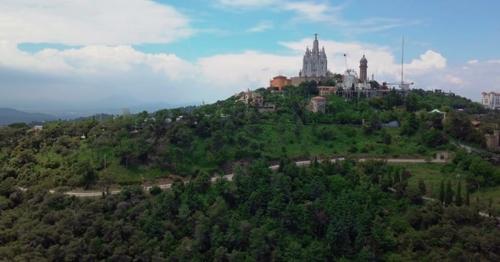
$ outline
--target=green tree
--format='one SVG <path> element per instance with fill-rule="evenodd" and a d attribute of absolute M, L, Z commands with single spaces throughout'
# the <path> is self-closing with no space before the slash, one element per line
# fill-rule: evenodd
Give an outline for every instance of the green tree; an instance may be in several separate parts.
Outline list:
<path fill-rule="evenodd" d="M 441 204 L 443 204 L 445 200 L 445 191 L 444 182 L 445 181 L 441 180 L 440 185 L 439 196 L 439 200 Z"/>
<path fill-rule="evenodd" d="M 414 113 L 411 113 L 408 118 L 404 121 L 403 122 L 401 130 L 401 134 L 404 135 L 410 136 L 415 134 L 418 130 L 419 124 Z"/>
<path fill-rule="evenodd" d="M 462 186 L 461 181 L 458 181 L 457 186 L 455 199 L 455 203 L 457 206 L 461 206 L 463 203 L 462 204 L 463 199 L 462 201 L 462 196 L 461 192 L 462 190 Z"/>
<path fill-rule="evenodd" d="M 473 135 L 474 129 L 472 125 L 468 116 L 464 113 L 449 113 L 446 117 L 445 127 L 445 131 L 451 135 L 451 136 L 464 141 L 473 141 L 474 139 Z"/>
<path fill-rule="evenodd" d="M 444 136 L 442 132 L 434 129 L 430 129 L 432 130 L 424 131 L 422 132 L 421 139 L 422 143 L 430 147 L 436 147 L 441 145 L 446 144 L 447 140 L 445 136 Z"/>
<path fill-rule="evenodd" d="M 422 196 L 424 196 L 426 193 L 426 187 L 425 183 L 423 179 L 419 179 L 418 184 L 419 191 Z"/>
<path fill-rule="evenodd" d="M 408 95 L 405 100 L 405 107 L 408 112 L 413 112 L 417 111 L 418 107 L 418 103 L 417 96 L 414 94 L 412 93 Z"/>
<path fill-rule="evenodd" d="M 453 201 L 453 197 L 454 193 L 452 189 L 451 181 L 449 179 L 446 184 L 445 193 L 444 202 L 446 206 L 450 205 Z"/>
<path fill-rule="evenodd" d="M 87 189 L 97 181 L 97 174 L 94 168 L 88 160 L 85 160 L 77 162 L 73 168 L 75 173 L 79 176 L 80 176 L 80 181 L 86 190 Z"/>
<path fill-rule="evenodd" d="M 470 191 L 466 189 L 465 204 L 466 206 L 470 206 Z"/>
<path fill-rule="evenodd" d="M 101 171 L 99 179 L 99 182 L 98 182 L 102 189 L 105 195 L 108 195 L 110 192 L 110 188 L 115 182 L 114 175 L 110 169 L 103 169 L 105 170 Z"/>
<path fill-rule="evenodd" d="M 382 142 L 387 145 L 390 145 L 392 142 L 392 138 L 391 134 L 386 131 L 384 130 L 386 129 L 382 129 Z"/>

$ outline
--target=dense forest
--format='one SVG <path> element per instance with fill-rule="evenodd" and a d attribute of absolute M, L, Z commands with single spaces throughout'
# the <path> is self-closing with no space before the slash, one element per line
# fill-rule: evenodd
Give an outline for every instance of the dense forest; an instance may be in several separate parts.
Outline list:
<path fill-rule="evenodd" d="M 308 100 L 319 92 L 313 83 L 306 83 L 299 87 L 289 87 L 282 94 L 262 89 L 255 91 L 277 107 L 274 112 L 264 112 L 238 101 L 237 96 L 208 105 L 119 116 L 99 116 L 71 121 L 56 121 L 45 123 L 41 131 L 23 123 L 0 128 L 0 257 L 16 261 L 193 261 L 211 260 L 222 261 L 323 261 L 327 260 L 450 261 L 498 261 L 500 257 L 500 232 L 497 217 L 500 213 L 500 168 L 487 158 L 491 153 L 484 150 L 484 134 L 490 133 L 500 121 L 498 112 L 486 111 L 478 104 L 458 96 L 415 89 L 406 96 L 393 90 L 383 97 L 346 99 L 335 96 L 328 96 L 325 113 L 313 113 L 307 110 Z M 442 150 L 452 154 L 452 161 L 434 165 L 405 166 L 379 161 L 358 161 L 360 157 L 433 159 Z M 99 190 L 110 187 L 122 189 L 115 195 L 103 193 L 99 198 L 78 198 L 65 195 L 67 190 Z M 141 185 L 157 184 L 160 179 L 174 183 L 169 190 L 155 187 L 146 192 Z M 212 182 L 212 176 L 235 173 L 233 181 L 222 179 Z M 293 163 L 298 160 L 313 160 L 310 167 L 298 167 Z M 345 157 L 344 161 L 320 163 L 317 159 Z M 481 127 L 473 126 L 472 121 L 481 115 Z M 268 169 L 272 164 L 279 164 L 279 170 Z M 463 150 L 464 145 L 473 148 L 473 153 Z"/>
<path fill-rule="evenodd" d="M 0 220 L 0 257 L 22 261 L 94 261 L 104 259 L 111 261 L 300 261 L 350 260 L 363 261 L 376 260 L 399 261 L 498 261 L 500 257 L 500 233 L 496 219 L 479 216 L 474 201 L 465 197 L 462 203 L 455 196 L 455 201 L 442 204 L 432 201 L 425 203 L 420 197 L 425 189 L 409 190 L 407 180 L 412 174 L 401 167 L 388 166 L 382 162 L 370 162 L 359 164 L 349 160 L 333 164 L 314 164 L 308 168 L 299 168 L 284 159 L 276 172 L 270 171 L 265 162 L 257 162 L 245 168 L 238 168 L 233 182 L 221 180 L 211 185 L 208 175 L 200 175 L 189 184 L 175 183 L 171 190 L 164 191 L 154 188 L 147 194 L 137 187 L 130 187 L 118 194 L 90 200 L 39 191 L 26 193 L 1 191 L 5 195 L 10 193 L 11 206 L 3 210 Z"/>

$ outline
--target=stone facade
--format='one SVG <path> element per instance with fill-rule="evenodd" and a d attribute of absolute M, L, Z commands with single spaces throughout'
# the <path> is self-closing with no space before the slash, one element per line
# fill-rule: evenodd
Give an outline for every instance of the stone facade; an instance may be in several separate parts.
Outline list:
<path fill-rule="evenodd" d="M 435 160 L 447 161 L 450 160 L 450 156 L 449 152 L 445 151 L 440 151 L 442 152 L 437 152 L 435 155 Z"/>
<path fill-rule="evenodd" d="M 309 105 L 310 112 L 311 111 L 315 113 L 321 112 L 319 113 L 325 113 L 326 109 L 326 100 L 325 98 L 320 96 L 312 97 Z"/>
<path fill-rule="evenodd" d="M 495 130 L 493 134 L 487 134 L 485 135 L 486 145 L 487 149 L 493 151 L 500 151 L 500 130 Z"/>
<path fill-rule="evenodd" d="M 291 77 L 291 85 L 295 86 L 299 86 L 301 83 L 305 82 L 314 81 L 317 83 L 327 81 L 331 78 L 329 76 L 323 77 L 302 77 L 298 76 L 300 77 Z"/>
<path fill-rule="evenodd" d="M 317 34 L 315 34 L 315 39 L 313 43 L 313 49 L 311 50 L 307 47 L 305 54 L 303 58 L 303 65 L 302 69 L 299 74 L 300 77 L 306 77 L 304 78 L 313 77 L 326 77 L 328 72 L 327 67 L 327 57 L 324 48 L 324 46 L 320 52 L 319 46 L 319 42 L 317 38 Z"/>
<path fill-rule="evenodd" d="M 325 96 L 332 95 L 336 94 L 337 90 L 338 89 L 334 86 L 318 86 L 319 94 L 319 95 L 324 97 Z"/>
<path fill-rule="evenodd" d="M 264 102 L 263 96 L 257 92 L 247 91 L 248 92 L 243 92 L 239 94 L 239 98 L 238 101 L 240 101 L 248 105 L 259 107 L 263 106 Z"/>
<path fill-rule="evenodd" d="M 286 85 L 287 86 L 292 85 L 292 81 L 286 77 L 281 75 L 274 77 L 270 82 L 270 89 L 275 90 L 282 91 Z"/>

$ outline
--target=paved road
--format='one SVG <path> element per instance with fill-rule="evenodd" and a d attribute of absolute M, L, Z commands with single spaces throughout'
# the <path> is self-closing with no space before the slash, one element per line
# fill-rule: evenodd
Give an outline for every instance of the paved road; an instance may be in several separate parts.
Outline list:
<path fill-rule="evenodd" d="M 436 159 L 430 160 L 415 158 L 404 159 L 394 158 L 385 159 L 381 158 L 359 158 L 358 161 L 363 162 L 371 160 L 382 160 L 388 163 L 446 163 L 445 160 Z M 102 196 L 103 192 L 101 191 L 70 191 L 63 193 L 70 196 L 81 197 L 98 197 Z M 215 176 L 211 178 L 211 182 L 215 182 L 220 179 L 231 181 L 233 180 L 234 174 L 228 174 L 223 176 Z M 144 191 L 148 191 L 155 186 L 156 186 L 162 189 L 168 189 L 172 187 L 172 183 L 165 184 L 161 184 L 150 186 L 143 186 Z M 297 166 L 302 167 L 308 166 L 313 162 L 310 160 L 296 161 L 295 163 Z M 333 163 L 339 161 L 345 160 L 344 156 L 327 160 Z M 273 165 L 268 167 L 275 172 L 279 167 L 279 165 Z M 116 194 L 120 192 L 120 190 L 112 190 L 109 194 Z M 318 160 L 318 162 L 322 162 L 326 160 Z M 55 191 L 51 190 L 52 194 Z M 189 181 L 184 182 L 188 183 Z"/>

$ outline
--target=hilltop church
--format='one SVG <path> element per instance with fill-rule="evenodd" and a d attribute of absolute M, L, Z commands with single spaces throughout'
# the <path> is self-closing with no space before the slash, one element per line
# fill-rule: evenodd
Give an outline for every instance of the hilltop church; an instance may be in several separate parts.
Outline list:
<path fill-rule="evenodd" d="M 315 34 L 315 39 L 313 43 L 313 47 L 311 51 L 307 46 L 306 52 L 303 58 L 303 64 L 302 69 L 299 74 L 299 77 L 311 78 L 322 77 L 327 77 L 327 57 L 323 46 L 320 52 L 319 47 L 319 42 L 317 38 L 317 34 Z"/>
<path fill-rule="evenodd" d="M 315 34 L 312 48 L 306 47 L 305 53 L 303 57 L 302 66 L 298 76 L 288 78 L 281 75 L 274 77 L 270 82 L 270 88 L 274 90 L 281 91 L 288 85 L 298 86 L 302 83 L 308 81 L 315 81 L 318 83 L 325 83 L 333 79 L 335 75 L 328 70 L 328 61 L 324 46 L 320 48 L 318 34 Z M 368 61 L 364 54 L 360 61 L 359 68 L 359 73 L 352 69 L 348 69 L 341 75 L 341 79 L 336 78 L 337 85 L 327 88 L 322 86 L 318 87 L 325 93 L 336 93 L 338 88 L 345 90 L 357 91 L 360 90 L 371 90 L 370 80 L 368 77 Z"/>
<path fill-rule="evenodd" d="M 328 71 L 328 66 L 327 55 L 323 46 L 320 50 L 319 45 L 318 36 L 316 33 L 314 38 L 312 50 L 307 47 L 305 53 L 303 57 L 303 61 L 302 68 L 299 73 L 299 76 L 293 77 L 290 79 L 291 85 L 297 86 L 301 83 L 307 81 L 314 81 L 318 82 L 326 80 L 333 75 Z"/>

